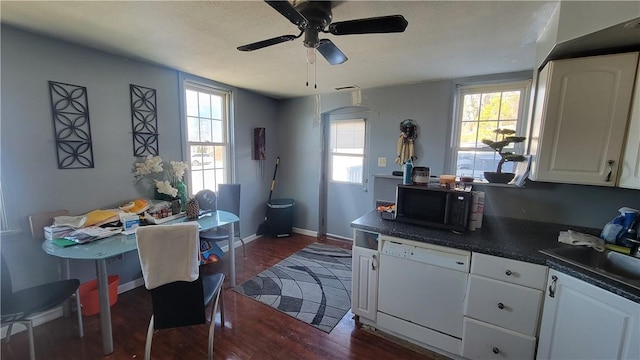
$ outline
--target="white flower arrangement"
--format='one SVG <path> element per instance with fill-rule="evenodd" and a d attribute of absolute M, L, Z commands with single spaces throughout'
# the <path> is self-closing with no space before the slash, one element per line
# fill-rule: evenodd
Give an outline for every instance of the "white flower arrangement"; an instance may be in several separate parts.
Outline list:
<path fill-rule="evenodd" d="M 188 164 L 184 162 L 178 161 L 170 161 L 170 163 L 172 171 L 171 175 L 174 177 L 174 182 L 182 181 L 185 172 L 188 168 Z"/>
<path fill-rule="evenodd" d="M 160 173 L 164 172 L 162 160 L 160 156 L 153 156 L 151 155 L 146 157 L 144 161 L 135 163 L 135 168 L 134 175 L 138 181 L 139 180 L 150 175 L 154 173 Z"/>
<path fill-rule="evenodd" d="M 155 180 L 155 184 L 158 192 L 164 194 L 168 195 L 172 197 L 176 197 L 178 193 L 178 190 L 172 186 L 170 182 L 166 180 L 162 181 Z"/>
<path fill-rule="evenodd" d="M 147 178 L 153 183 L 158 193 L 168 195 L 172 197 L 177 197 L 178 191 L 173 184 L 182 181 L 185 172 L 188 168 L 188 164 L 181 161 L 170 161 L 169 163 L 171 170 L 165 169 L 162 158 L 159 156 L 150 155 L 145 158 L 144 161 L 135 163 L 134 176 L 137 182 Z"/>

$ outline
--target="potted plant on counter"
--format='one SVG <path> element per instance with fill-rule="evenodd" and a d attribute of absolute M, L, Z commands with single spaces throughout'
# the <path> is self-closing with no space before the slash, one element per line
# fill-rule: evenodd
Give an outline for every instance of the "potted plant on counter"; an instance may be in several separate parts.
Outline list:
<path fill-rule="evenodd" d="M 483 139 L 482 142 L 487 145 L 499 154 L 501 158 L 497 165 L 497 169 L 496 172 L 484 172 L 484 177 L 491 183 L 508 183 L 515 177 L 515 173 L 503 173 L 502 170 L 503 165 L 507 162 L 520 162 L 526 160 L 525 156 L 520 154 L 516 154 L 510 151 L 504 151 L 504 148 L 511 144 L 520 143 L 526 139 L 525 137 L 515 136 L 516 131 L 511 129 L 503 129 L 497 128 L 493 132 L 501 136 L 501 140 L 495 141 L 488 139 Z"/>

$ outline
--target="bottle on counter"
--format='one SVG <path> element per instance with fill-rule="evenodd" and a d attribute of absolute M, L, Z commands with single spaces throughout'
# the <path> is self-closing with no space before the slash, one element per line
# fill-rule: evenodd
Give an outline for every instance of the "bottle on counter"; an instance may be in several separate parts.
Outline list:
<path fill-rule="evenodd" d="M 409 158 L 405 163 L 403 166 L 403 185 L 411 185 L 412 183 L 412 178 L 413 166 L 411 158 Z"/>

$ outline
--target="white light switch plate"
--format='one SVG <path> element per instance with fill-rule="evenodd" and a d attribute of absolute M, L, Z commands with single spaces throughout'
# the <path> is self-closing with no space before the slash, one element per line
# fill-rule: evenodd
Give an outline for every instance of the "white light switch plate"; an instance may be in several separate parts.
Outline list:
<path fill-rule="evenodd" d="M 386 167 L 387 159 L 386 157 L 379 157 L 378 160 L 378 167 Z"/>

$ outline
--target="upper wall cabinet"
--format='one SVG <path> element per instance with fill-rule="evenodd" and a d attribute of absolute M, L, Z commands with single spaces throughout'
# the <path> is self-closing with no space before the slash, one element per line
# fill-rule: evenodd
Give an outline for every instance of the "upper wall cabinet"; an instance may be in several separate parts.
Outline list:
<path fill-rule="evenodd" d="M 532 155 L 531 179 L 537 181 L 608 186 L 616 186 L 631 106 L 631 101 L 638 63 L 638 53 L 619 54 L 551 61 L 540 71 L 532 120 L 530 151 Z"/>
<path fill-rule="evenodd" d="M 619 186 L 626 188 L 640 189 L 640 64 L 637 73 L 634 96 L 627 134 L 624 151 L 619 180 Z"/>

